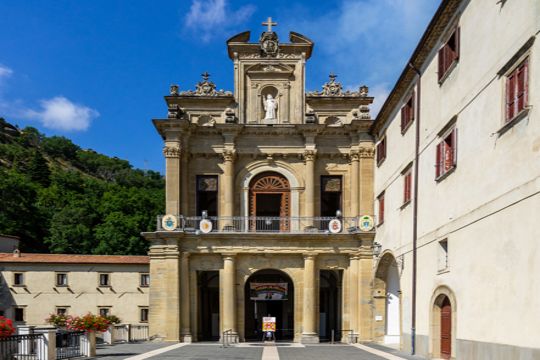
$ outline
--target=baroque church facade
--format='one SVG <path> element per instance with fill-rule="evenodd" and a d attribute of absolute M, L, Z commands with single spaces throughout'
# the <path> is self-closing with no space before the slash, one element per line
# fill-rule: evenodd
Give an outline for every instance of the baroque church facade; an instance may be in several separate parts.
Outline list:
<path fill-rule="evenodd" d="M 350 341 L 371 339 L 372 323 L 370 299 L 373 267 L 373 180 L 374 154 L 369 107 L 373 100 L 365 85 L 353 92 L 344 90 L 333 73 L 322 90 L 305 93 L 305 65 L 312 54 L 313 42 L 302 34 L 290 32 L 289 42 L 281 42 L 271 26 L 276 24 L 269 19 L 259 41 L 250 42 L 250 32 L 241 33 L 227 40 L 228 53 L 234 67 L 234 92 L 218 91 L 206 72 L 194 90 L 181 91 L 177 85 L 172 85 L 167 100 L 168 118 L 152 120 L 164 142 L 163 152 L 166 164 L 166 215 L 158 218 L 158 231 L 143 234 L 150 243 L 150 334 L 167 340 L 192 341 L 218 340 L 225 334 L 235 341 L 261 340 L 263 316 L 276 317 L 276 339 L 308 343 L 334 339 Z"/>

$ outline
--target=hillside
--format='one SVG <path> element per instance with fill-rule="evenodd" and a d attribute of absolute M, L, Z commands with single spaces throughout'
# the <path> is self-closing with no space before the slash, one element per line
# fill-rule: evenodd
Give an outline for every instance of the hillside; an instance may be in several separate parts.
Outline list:
<path fill-rule="evenodd" d="M 128 161 L 102 155 L 92 150 L 82 149 L 67 138 L 57 136 L 47 137 L 34 128 L 28 127 L 20 130 L 0 117 L 0 233 L 19 236 L 21 240 L 21 250 L 35 252 L 94 254 L 145 254 L 148 248 L 145 240 L 140 237 L 140 231 L 154 231 L 157 214 L 163 213 L 164 197 L 164 179 L 158 172 L 134 169 Z"/>

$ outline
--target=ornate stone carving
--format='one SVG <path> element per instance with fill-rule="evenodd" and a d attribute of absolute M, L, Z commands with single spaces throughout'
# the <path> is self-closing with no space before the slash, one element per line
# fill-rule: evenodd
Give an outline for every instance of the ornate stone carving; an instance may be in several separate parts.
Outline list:
<path fill-rule="evenodd" d="M 233 149 L 227 149 L 222 152 L 222 156 L 225 162 L 232 161 L 236 158 L 236 151 Z"/>
<path fill-rule="evenodd" d="M 317 118 L 316 113 L 312 110 L 310 110 L 306 112 L 305 122 L 309 124 L 313 124 L 317 122 Z"/>
<path fill-rule="evenodd" d="M 304 159 L 307 161 L 314 161 L 316 156 L 317 151 L 315 150 L 305 150 L 303 154 Z"/>
<path fill-rule="evenodd" d="M 177 95 L 184 96 L 232 96 L 232 92 L 228 91 L 220 90 L 216 90 L 216 86 L 213 82 L 209 80 L 210 74 L 206 72 L 201 75 L 204 80 L 197 83 L 195 91 L 191 90 L 181 92 Z"/>
<path fill-rule="evenodd" d="M 283 71 L 281 69 L 270 64 L 264 67 L 263 66 L 263 71 L 266 72 L 279 72 Z"/>
<path fill-rule="evenodd" d="M 369 88 L 365 85 L 364 85 L 359 88 L 359 96 L 363 97 L 367 97 L 368 95 Z"/>
<path fill-rule="evenodd" d="M 168 112 L 167 117 L 170 119 L 182 119 L 184 114 L 185 114 L 185 110 L 182 108 L 177 104 L 169 104 L 168 107 Z"/>
<path fill-rule="evenodd" d="M 163 155 L 167 158 L 179 158 L 181 155 L 181 149 L 179 145 L 165 145 L 163 149 Z"/>
<path fill-rule="evenodd" d="M 323 91 L 316 91 L 308 92 L 307 95 L 310 96 L 331 97 L 350 96 L 366 97 L 368 94 L 368 87 L 364 85 L 359 88 L 359 91 L 354 92 L 349 90 L 343 91 L 342 84 L 336 81 L 337 75 L 331 73 L 329 76 L 329 81 L 322 86 Z"/>
<path fill-rule="evenodd" d="M 174 84 L 170 85 L 170 95 L 173 96 L 178 96 L 179 94 L 179 86 L 177 84 Z"/>
<path fill-rule="evenodd" d="M 349 154 L 351 162 L 352 161 L 359 161 L 360 159 L 360 155 L 359 151 L 355 150 L 351 150 L 350 154 Z"/>
<path fill-rule="evenodd" d="M 361 147 L 359 150 L 359 154 L 361 158 L 373 158 L 375 153 L 375 151 L 373 148 Z"/>
<path fill-rule="evenodd" d="M 234 110 L 230 108 L 227 108 L 225 111 L 225 122 L 228 123 L 236 123 L 236 118 Z"/>
<path fill-rule="evenodd" d="M 267 26 L 267 31 L 263 32 L 259 40 L 261 52 L 261 56 L 266 57 L 271 56 L 269 57 L 274 57 L 278 54 L 279 50 L 279 46 L 278 37 L 276 33 L 272 30 L 272 26 L 278 24 L 272 21 L 271 17 L 269 17 L 266 22 L 264 22 L 261 24 Z"/>

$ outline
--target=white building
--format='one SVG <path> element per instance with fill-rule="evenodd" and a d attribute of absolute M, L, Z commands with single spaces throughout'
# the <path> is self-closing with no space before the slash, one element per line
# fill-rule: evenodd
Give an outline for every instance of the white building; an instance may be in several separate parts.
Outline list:
<path fill-rule="evenodd" d="M 379 341 L 399 343 L 403 349 L 434 358 L 480 359 L 540 359 L 540 254 L 538 247 L 540 232 L 536 222 L 540 219 L 540 40 L 540 0 L 444 0 L 427 29 L 376 119 L 373 130 L 377 143 L 378 164 L 375 171 L 375 195 L 379 221 L 375 241 L 382 244 L 382 252 L 377 265 L 374 282 L 374 337 Z M 410 336 L 416 331 L 415 342 Z"/>

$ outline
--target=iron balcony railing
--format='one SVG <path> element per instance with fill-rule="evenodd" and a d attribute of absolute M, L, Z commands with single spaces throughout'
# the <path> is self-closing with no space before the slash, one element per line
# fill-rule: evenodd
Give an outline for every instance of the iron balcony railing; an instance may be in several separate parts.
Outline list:
<path fill-rule="evenodd" d="M 373 230 L 373 224 L 368 227 L 362 217 L 255 217 L 251 216 L 217 217 L 195 217 L 173 216 L 162 215 L 157 217 L 157 227 L 158 231 L 177 231 L 200 234 L 209 233 L 265 233 L 306 234 L 311 233 L 326 234 L 355 233 L 369 231 Z"/>

